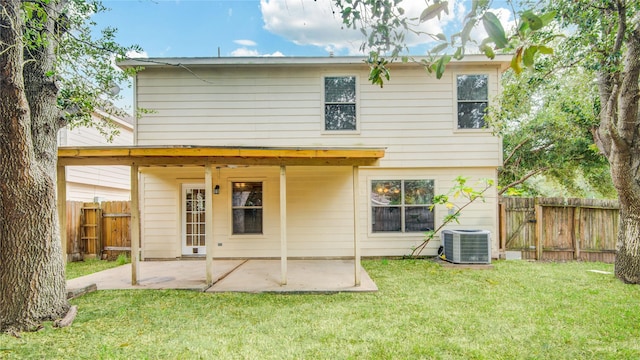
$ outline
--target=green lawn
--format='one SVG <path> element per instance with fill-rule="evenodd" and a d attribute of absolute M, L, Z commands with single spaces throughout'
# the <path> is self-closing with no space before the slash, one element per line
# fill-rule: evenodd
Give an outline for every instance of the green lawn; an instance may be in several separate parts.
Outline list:
<path fill-rule="evenodd" d="M 104 270 L 105 270 L 119 266 L 129 262 L 129 259 L 125 257 L 120 257 L 115 261 L 107 261 L 96 259 L 88 259 L 83 261 L 71 262 L 66 263 L 66 277 L 68 280 Z"/>
<path fill-rule="evenodd" d="M 72 300 L 79 308 L 79 315 L 71 327 L 57 330 L 48 325 L 40 332 L 23 334 L 22 339 L 0 334 L 0 358 L 179 359 L 412 359 L 420 358 L 473 359 L 640 359 L 640 287 L 621 283 L 612 276 L 587 270 L 613 271 L 613 265 L 594 263 L 535 263 L 520 261 L 496 262 L 494 270 L 451 270 L 428 261 L 415 260 L 363 261 L 365 267 L 380 289 L 377 293 L 359 294 L 307 295 L 245 294 L 210 294 L 185 291 L 100 291 Z"/>

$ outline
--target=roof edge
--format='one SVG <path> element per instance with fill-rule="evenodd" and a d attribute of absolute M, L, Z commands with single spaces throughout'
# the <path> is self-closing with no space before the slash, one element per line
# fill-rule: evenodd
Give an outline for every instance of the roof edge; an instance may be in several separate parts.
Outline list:
<path fill-rule="evenodd" d="M 141 67 L 169 67 L 192 66 L 254 66 L 277 65 L 302 66 L 317 65 L 365 65 L 366 57 L 362 56 L 329 56 L 327 57 L 177 57 L 139 58 L 129 59 L 118 62 L 118 66 L 122 68 Z M 511 60 L 512 56 L 508 54 L 502 55 L 496 55 L 494 59 L 490 59 L 483 55 L 480 54 L 476 55 L 466 55 L 462 60 L 452 60 L 450 64 L 498 65 L 502 68 L 507 67 Z M 414 62 L 403 63 L 399 61 L 392 64 L 396 65 L 413 65 L 424 60 L 429 60 L 429 58 L 424 56 L 413 56 Z"/>

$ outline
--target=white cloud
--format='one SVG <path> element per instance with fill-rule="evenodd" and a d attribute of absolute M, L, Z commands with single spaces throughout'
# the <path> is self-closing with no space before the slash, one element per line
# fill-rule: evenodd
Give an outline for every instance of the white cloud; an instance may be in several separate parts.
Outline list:
<path fill-rule="evenodd" d="M 240 57 L 252 57 L 259 56 L 259 54 L 257 50 L 253 49 L 249 49 L 242 47 L 244 48 L 239 48 L 231 52 L 232 57 L 233 56 Z"/>
<path fill-rule="evenodd" d="M 263 54 L 259 56 L 268 57 L 284 57 L 285 55 L 283 53 L 279 51 L 276 51 L 270 54 Z"/>
<path fill-rule="evenodd" d="M 347 54 L 351 55 L 362 54 L 359 50 L 364 38 L 360 30 L 346 29 L 342 22 L 341 14 L 331 0 L 317 0 L 312 2 L 305 0 L 261 0 L 260 3 L 265 30 L 289 40 L 295 44 L 316 46 L 339 55 Z M 411 48 L 429 48 L 431 43 L 436 41 L 429 34 L 445 33 L 449 35 L 460 30 L 462 22 L 468 10 L 465 6 L 465 0 L 451 0 L 449 4 L 449 14 L 442 13 L 441 19 L 435 18 L 423 23 L 415 21 L 412 28 L 420 33 L 407 32 L 405 42 Z M 425 1 L 413 0 L 405 0 L 399 4 L 404 10 L 407 18 L 418 18 L 427 5 Z M 511 12 L 505 8 L 500 8 L 493 11 L 503 23 L 508 31 L 512 26 Z M 486 32 L 480 23 L 472 32 L 472 39 L 479 42 L 487 36 Z"/>
<path fill-rule="evenodd" d="M 149 57 L 146 51 L 128 51 L 125 55 L 129 58 L 147 58 Z"/>
<path fill-rule="evenodd" d="M 362 41 L 362 34 L 358 31 L 354 31 L 350 29 L 343 29 L 342 21 L 336 8 L 333 5 L 331 0 L 319 0 L 312 2 L 304 0 L 261 0 L 260 3 L 265 30 L 289 40 L 298 45 L 310 45 L 329 49 L 334 52 L 345 51 L 355 54 Z M 338 14 L 334 16 L 334 11 Z"/>
<path fill-rule="evenodd" d="M 246 47 L 242 47 L 235 50 L 231 52 L 231 56 L 238 57 L 281 57 L 285 55 L 279 51 L 269 54 L 262 54 L 258 52 L 260 51 L 253 49 L 247 49 Z"/>
<path fill-rule="evenodd" d="M 311 45 L 321 47 L 328 51 L 337 53 L 344 52 L 351 54 L 362 54 L 359 50 L 365 37 L 359 30 L 348 29 L 343 25 L 340 13 L 331 0 L 319 0 L 312 2 L 301 0 L 294 1 L 288 0 L 261 0 L 261 8 L 266 30 L 283 37 L 299 45 Z M 435 19 L 419 24 L 414 24 L 414 29 L 422 33 L 435 34 L 444 32 L 444 28 L 450 23 L 461 17 L 460 13 L 464 11 L 463 1 L 449 1 L 449 14 L 444 14 L 440 20 Z M 408 18 L 418 18 L 426 6 L 425 1 L 407 0 L 400 4 Z M 432 38 L 423 34 L 407 33 L 405 40 L 408 46 L 416 46 L 435 41 Z"/>
<path fill-rule="evenodd" d="M 240 39 L 238 40 L 234 40 L 234 44 L 235 43 L 239 45 L 246 46 L 256 46 L 257 44 L 257 43 L 251 40 L 245 39 Z"/>

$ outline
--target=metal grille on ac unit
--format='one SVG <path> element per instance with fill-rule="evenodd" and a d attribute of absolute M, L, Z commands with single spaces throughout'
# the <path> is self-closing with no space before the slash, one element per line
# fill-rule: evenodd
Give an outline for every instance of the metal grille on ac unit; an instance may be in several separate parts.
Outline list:
<path fill-rule="evenodd" d="M 444 253 L 446 260 L 455 263 L 476 263 L 487 264 L 491 262 L 491 249 L 490 232 L 486 230 L 442 230 L 441 237 L 444 249 Z"/>

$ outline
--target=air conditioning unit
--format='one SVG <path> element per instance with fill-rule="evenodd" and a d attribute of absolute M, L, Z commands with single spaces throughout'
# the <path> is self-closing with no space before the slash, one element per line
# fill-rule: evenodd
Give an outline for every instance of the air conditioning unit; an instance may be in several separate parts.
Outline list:
<path fill-rule="evenodd" d="M 491 261 L 491 248 L 490 231 L 484 230 L 443 230 L 441 233 L 441 238 L 444 250 L 444 254 L 447 261 L 454 263 L 483 264 L 489 264 Z"/>

